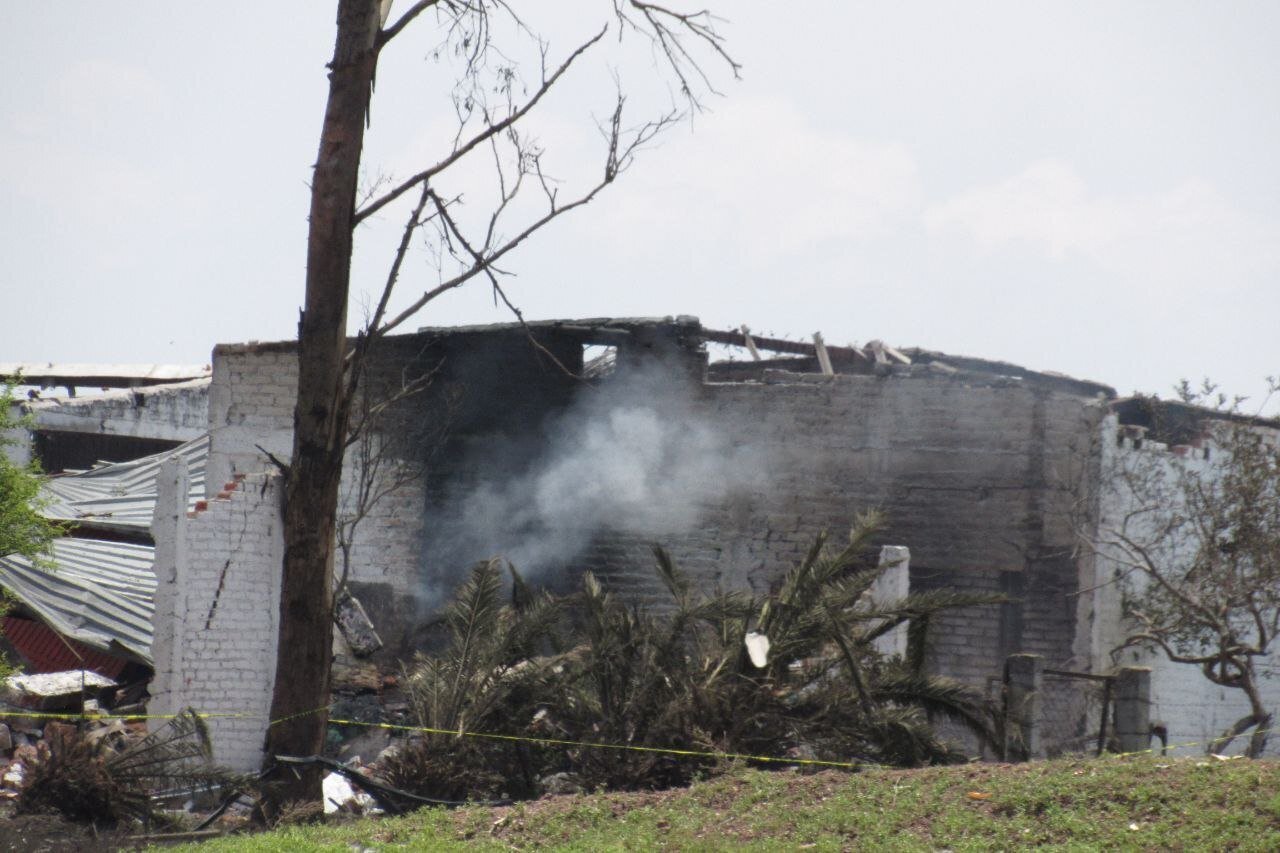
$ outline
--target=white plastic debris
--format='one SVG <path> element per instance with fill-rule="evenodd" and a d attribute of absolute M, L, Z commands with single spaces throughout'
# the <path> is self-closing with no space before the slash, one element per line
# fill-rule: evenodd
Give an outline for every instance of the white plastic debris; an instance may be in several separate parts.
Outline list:
<path fill-rule="evenodd" d="M 768 662 L 768 653 L 770 649 L 770 642 L 767 636 L 752 630 L 745 635 L 744 642 L 750 659 L 753 665 L 758 668 L 764 668 Z"/>
<path fill-rule="evenodd" d="M 382 810 L 377 807 L 375 799 L 369 794 L 353 785 L 348 779 L 336 772 L 330 772 L 322 780 L 323 805 L 326 814 L 332 814 L 341 811 L 351 812 L 359 814 L 381 814 Z"/>
<path fill-rule="evenodd" d="M 324 809 L 325 814 L 333 814 L 354 803 L 356 799 L 356 791 L 349 781 L 338 773 L 330 772 L 322 779 L 322 790 Z"/>

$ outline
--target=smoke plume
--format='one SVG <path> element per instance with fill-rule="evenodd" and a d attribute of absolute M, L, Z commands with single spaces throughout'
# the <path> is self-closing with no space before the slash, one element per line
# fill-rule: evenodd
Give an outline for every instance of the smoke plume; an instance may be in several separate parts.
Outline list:
<path fill-rule="evenodd" d="M 759 486 L 765 475 L 764 461 L 753 449 L 734 445 L 722 425 L 714 424 L 695 404 L 692 385 L 670 369 L 654 368 L 619 373 L 579 393 L 577 402 L 545 424 L 534 440 L 524 439 L 486 447 L 482 459 L 469 460 L 467 467 L 475 466 L 473 486 L 453 498 L 435 524 L 439 533 L 437 555 L 456 569 L 493 555 L 508 558 L 527 578 L 545 576 L 572 563 L 601 531 L 653 537 L 655 541 L 687 532 L 698 525 L 708 507 L 722 502 L 735 492 Z"/>

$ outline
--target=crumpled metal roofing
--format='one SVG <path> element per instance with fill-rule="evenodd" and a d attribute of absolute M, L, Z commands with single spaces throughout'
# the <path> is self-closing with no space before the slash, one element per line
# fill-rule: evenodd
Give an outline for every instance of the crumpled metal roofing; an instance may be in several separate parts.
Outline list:
<path fill-rule="evenodd" d="M 37 673 L 60 672 L 78 669 L 86 669 L 117 680 L 127 665 L 126 659 L 91 648 L 83 643 L 60 634 L 40 620 L 7 616 L 0 620 L 5 640 L 21 655 L 27 671 Z"/>
<path fill-rule="evenodd" d="M 156 582 L 153 570 L 154 550 L 153 546 L 87 538 L 83 536 L 66 536 L 54 541 L 47 568 L 18 555 L 0 556 L 0 585 L 53 629 L 94 649 L 151 663 L 152 619 Z M 50 479 L 43 489 L 48 502 L 41 512 L 48 518 L 79 523 L 82 535 L 95 529 L 138 532 L 149 532 L 157 498 L 156 479 L 162 460 L 176 454 L 186 459 L 190 473 L 189 509 L 204 496 L 204 472 L 209 443 L 208 435 L 167 451 L 125 463 L 109 463 Z"/>
<path fill-rule="evenodd" d="M 152 546 L 66 537 L 52 543 L 51 569 L 33 565 L 31 561 L 19 555 L 0 557 L 0 585 L 53 629 L 94 649 L 151 663 L 152 621 L 156 581 L 153 571 L 154 550 Z"/>
<path fill-rule="evenodd" d="M 97 529 L 129 531 L 148 531 L 151 523 L 156 500 L 156 479 L 162 460 L 176 454 L 186 459 L 190 476 L 188 508 L 194 508 L 195 502 L 204 497 L 204 474 L 210 438 L 206 435 L 169 450 L 125 463 L 104 463 L 86 471 L 65 474 L 48 480 L 44 489 L 50 503 L 42 509 L 42 514 L 51 519 L 73 522 Z"/>

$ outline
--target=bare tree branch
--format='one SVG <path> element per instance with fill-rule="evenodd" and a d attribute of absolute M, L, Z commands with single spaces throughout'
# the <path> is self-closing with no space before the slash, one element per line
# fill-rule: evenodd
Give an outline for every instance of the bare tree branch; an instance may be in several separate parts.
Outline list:
<path fill-rule="evenodd" d="M 454 164 L 477 146 L 510 127 L 527 115 L 579 57 L 602 39 L 607 30 L 606 26 L 596 35 L 579 46 L 556 70 L 550 77 L 545 79 L 527 102 L 500 121 L 489 125 L 482 131 L 454 150 L 450 155 L 433 166 L 414 175 L 356 212 L 353 218 L 353 225 L 357 225 L 414 187 L 427 182 Z"/>
<path fill-rule="evenodd" d="M 386 334 L 408 320 L 427 304 L 441 295 L 464 284 L 483 272 L 557 217 L 589 203 L 629 165 L 636 149 L 651 140 L 655 134 L 676 120 L 673 114 L 641 126 L 626 146 L 619 147 L 616 138 L 611 139 L 604 177 L 587 191 L 569 203 L 551 207 L 546 213 L 529 224 L 512 238 L 483 254 L 481 261 L 475 261 L 463 271 L 429 290 L 377 330 L 377 334 Z M 442 210 L 439 203 L 436 210 Z"/>
<path fill-rule="evenodd" d="M 717 18 L 705 9 L 689 13 L 681 13 L 657 4 L 638 0 L 613 0 L 615 16 L 621 24 L 655 41 L 681 85 L 682 93 L 696 106 L 700 105 L 689 75 L 696 76 L 704 89 L 714 94 L 719 93 L 697 59 L 683 43 L 682 34 L 691 36 L 710 50 L 729 66 L 735 79 L 740 76 L 741 67 L 726 50 L 724 37 L 716 29 Z M 642 26 L 636 22 L 629 12 L 638 13 L 647 25 Z"/>
<path fill-rule="evenodd" d="M 423 12 L 438 5 L 442 0 L 418 0 L 389 27 L 384 28 L 378 35 L 376 46 L 379 50 L 399 34 L 417 17 Z"/>

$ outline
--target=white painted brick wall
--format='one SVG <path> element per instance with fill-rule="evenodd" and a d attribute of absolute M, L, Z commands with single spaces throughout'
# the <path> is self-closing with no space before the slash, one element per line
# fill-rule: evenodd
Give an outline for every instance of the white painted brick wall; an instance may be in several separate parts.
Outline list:
<path fill-rule="evenodd" d="M 71 398 L 49 398 L 23 404 L 23 408 L 33 416 L 35 429 L 42 430 L 125 436 L 174 441 L 188 441 L 199 437 L 207 430 L 209 380 L 198 379 L 182 383 L 133 389 L 117 389 Z"/>
<path fill-rule="evenodd" d="M 210 455 L 207 467 L 210 493 L 236 474 L 255 473 L 274 468 L 260 447 L 285 462 L 291 455 L 297 374 L 297 355 L 276 344 L 222 345 L 215 348 L 210 403 Z M 422 484 L 415 481 L 382 496 L 357 526 L 353 550 L 351 580 L 359 582 L 390 583 L 402 594 L 411 594 L 418 576 L 421 533 L 424 517 Z M 353 512 L 357 468 L 349 452 L 340 493 L 340 515 Z"/>
<path fill-rule="evenodd" d="M 157 541 L 156 571 L 159 582 L 155 615 L 156 636 L 153 651 L 156 667 L 149 712 L 170 715 L 188 707 L 208 716 L 216 763 L 241 772 L 261 766 L 274 674 L 278 635 L 279 585 L 283 548 L 279 477 L 263 474 L 245 477 L 192 514 L 185 511 L 184 471 L 180 460 L 173 459 L 163 465 L 153 532 Z"/>
<path fill-rule="evenodd" d="M 1136 649 L 1125 649 L 1114 662 L 1111 653 L 1123 640 L 1127 627 L 1122 614 L 1121 595 L 1115 577 L 1125 570 L 1125 562 L 1120 554 L 1102 545 L 1095 563 L 1094 589 L 1090 597 L 1093 610 L 1092 642 L 1095 672 L 1106 672 L 1120 664 L 1152 667 L 1152 721 L 1163 721 L 1168 727 L 1170 747 L 1183 754 L 1203 753 L 1208 743 L 1248 712 L 1248 703 L 1241 691 L 1220 687 L 1205 679 L 1198 666 L 1170 663 L 1163 654 Z M 1172 482 L 1176 465 L 1192 465 L 1202 472 L 1212 471 L 1212 458 L 1209 462 L 1192 456 L 1179 458 L 1158 442 L 1145 441 L 1139 450 L 1129 438 L 1117 445 L 1118 420 L 1113 414 L 1101 424 L 1102 473 L 1108 484 L 1102 490 L 1099 514 L 1100 530 L 1119 529 L 1127 513 L 1135 507 L 1134 497 L 1122 486 L 1117 474 L 1127 466 L 1141 465 Z M 1258 663 L 1265 678 L 1261 687 L 1269 710 L 1280 720 L 1280 647 Z M 1128 533 L 1141 542 L 1150 532 L 1130 519 Z M 1280 736 L 1270 736 L 1267 754 L 1280 756 Z M 1188 553 L 1188 543 L 1167 543 L 1168 551 Z M 1238 738 L 1230 751 L 1240 753 L 1247 744 L 1247 738 Z M 1168 559 L 1170 552 L 1159 556 Z"/>

